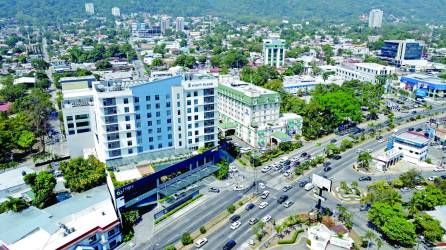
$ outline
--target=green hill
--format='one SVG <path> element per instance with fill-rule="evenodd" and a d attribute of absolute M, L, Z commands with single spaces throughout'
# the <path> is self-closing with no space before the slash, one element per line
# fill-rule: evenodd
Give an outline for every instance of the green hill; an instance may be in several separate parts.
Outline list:
<path fill-rule="evenodd" d="M 163 13 L 178 16 L 186 16 L 215 15 L 240 20 L 269 20 L 274 19 L 279 20 L 285 17 L 296 20 L 307 19 L 336 20 L 341 21 L 355 19 L 360 15 L 368 12 L 373 8 L 379 8 L 383 10 L 386 18 L 391 15 L 408 20 L 446 23 L 446 0 L 327 0 L 1 0 L 0 5 L 0 17 L 17 17 L 20 21 L 33 22 L 46 22 L 53 23 L 86 16 L 84 9 L 84 2 L 94 2 L 96 13 L 109 14 L 113 6 L 121 7 L 121 13 L 127 13 L 143 11 L 153 13 Z"/>

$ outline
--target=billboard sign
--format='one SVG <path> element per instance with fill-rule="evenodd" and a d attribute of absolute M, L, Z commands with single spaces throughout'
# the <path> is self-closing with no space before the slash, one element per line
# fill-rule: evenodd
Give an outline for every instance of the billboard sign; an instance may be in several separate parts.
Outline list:
<path fill-rule="evenodd" d="M 329 192 L 331 192 L 332 181 L 331 180 L 319 175 L 315 174 L 313 174 L 312 181 L 313 185 L 322 189 L 326 189 Z"/>

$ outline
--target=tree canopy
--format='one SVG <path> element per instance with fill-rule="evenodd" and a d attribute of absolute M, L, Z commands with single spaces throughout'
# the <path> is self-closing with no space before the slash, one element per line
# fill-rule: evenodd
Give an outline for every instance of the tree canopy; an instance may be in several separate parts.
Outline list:
<path fill-rule="evenodd" d="M 102 184 L 105 182 L 106 175 L 105 170 L 105 164 L 101 162 L 91 155 L 88 159 L 78 158 L 71 159 L 71 160 L 62 162 L 60 168 L 64 175 L 65 181 L 65 186 L 72 191 L 77 192 L 81 192 L 85 191 Z"/>

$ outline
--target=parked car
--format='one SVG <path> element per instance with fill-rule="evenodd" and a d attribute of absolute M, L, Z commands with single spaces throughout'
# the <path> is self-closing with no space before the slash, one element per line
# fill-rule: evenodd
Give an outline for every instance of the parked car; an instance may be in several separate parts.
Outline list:
<path fill-rule="evenodd" d="M 399 190 L 402 192 L 409 192 L 410 190 L 410 188 L 406 187 L 404 187 Z"/>
<path fill-rule="evenodd" d="M 364 204 L 361 204 L 360 207 L 360 211 L 368 211 L 370 209 L 371 205 L 368 203 Z"/>
<path fill-rule="evenodd" d="M 361 176 L 359 179 L 359 181 L 371 181 L 372 179 L 372 177 L 370 176 Z"/>
<path fill-rule="evenodd" d="M 258 219 L 254 217 L 249 220 L 249 224 L 252 225 L 256 224 L 258 221 Z"/>
<path fill-rule="evenodd" d="M 337 154 L 332 157 L 334 160 L 338 160 L 342 158 L 341 155 Z"/>
<path fill-rule="evenodd" d="M 261 171 L 262 173 L 266 173 L 270 171 L 271 169 L 271 167 L 270 166 L 266 166 L 264 167 L 263 167 Z"/>
<path fill-rule="evenodd" d="M 259 204 L 259 208 L 262 209 L 266 207 L 267 205 L 268 207 L 268 202 L 263 202 Z"/>
<path fill-rule="evenodd" d="M 238 185 L 234 187 L 233 190 L 238 191 L 240 191 L 244 189 L 244 186 L 242 185 Z"/>
<path fill-rule="evenodd" d="M 302 179 L 304 180 L 299 181 L 299 187 L 305 187 L 306 184 L 310 183 L 310 181 L 307 177 L 307 179 Z"/>
<path fill-rule="evenodd" d="M 324 170 L 326 172 L 330 171 L 332 168 L 330 166 L 324 167 L 323 171 Z"/>
<path fill-rule="evenodd" d="M 445 168 L 441 167 L 436 167 L 434 170 L 434 172 L 441 172 L 445 171 Z"/>
<path fill-rule="evenodd" d="M 283 192 L 286 192 L 292 188 L 292 186 L 290 185 L 285 185 L 282 189 Z"/>
<path fill-rule="evenodd" d="M 198 239 L 195 243 L 196 244 L 194 244 L 196 248 L 199 248 L 203 246 L 208 242 L 207 238 L 200 238 L 202 239 Z"/>
<path fill-rule="evenodd" d="M 305 157 L 309 154 L 307 152 L 303 152 L 300 156 L 303 157 Z"/>
<path fill-rule="evenodd" d="M 294 204 L 294 202 L 290 200 L 284 202 L 284 207 L 288 208 L 289 207 Z"/>
<path fill-rule="evenodd" d="M 262 199 L 266 199 L 269 195 L 269 191 L 264 191 L 263 193 L 262 191 L 261 197 Z"/>
<path fill-rule="evenodd" d="M 331 164 L 331 162 L 324 162 L 323 165 L 325 167 L 332 165 Z"/>
<path fill-rule="evenodd" d="M 230 222 L 233 223 L 239 220 L 240 219 L 240 215 L 236 214 L 234 215 L 232 215 L 229 219 Z"/>
<path fill-rule="evenodd" d="M 314 185 L 311 183 L 307 183 L 304 187 L 305 190 L 308 191 L 309 191 L 314 188 Z"/>
<path fill-rule="evenodd" d="M 284 176 L 287 177 L 291 176 L 291 172 L 292 171 L 288 170 L 286 172 L 285 170 Z"/>
<path fill-rule="evenodd" d="M 278 203 L 281 204 L 287 200 L 288 199 L 288 195 L 282 194 L 277 200 Z"/>
<path fill-rule="evenodd" d="M 266 187 L 264 183 L 260 182 L 259 184 L 259 188 L 264 189 L 266 188 L 264 187 Z"/>
<path fill-rule="evenodd" d="M 209 192 L 219 193 L 220 191 L 220 189 L 215 187 L 210 187 L 209 190 Z"/>
<path fill-rule="evenodd" d="M 416 188 L 414 189 L 419 190 L 423 190 L 426 188 L 424 186 L 418 185 L 414 187 Z"/>
<path fill-rule="evenodd" d="M 336 139 L 332 139 L 331 138 L 330 143 L 336 143 L 338 141 Z"/>
<path fill-rule="evenodd" d="M 271 220 L 272 217 L 269 215 L 267 215 L 263 217 L 262 220 L 265 224 L 266 223 Z"/>
<path fill-rule="evenodd" d="M 223 250 L 231 250 L 236 244 L 237 243 L 233 240 L 229 240 L 223 247 Z"/>

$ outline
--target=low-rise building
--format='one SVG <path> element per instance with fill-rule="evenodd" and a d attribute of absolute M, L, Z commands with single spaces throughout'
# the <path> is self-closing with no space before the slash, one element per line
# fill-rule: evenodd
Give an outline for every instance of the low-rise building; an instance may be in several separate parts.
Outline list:
<path fill-rule="evenodd" d="M 307 235 L 308 240 L 307 246 L 312 250 L 340 249 L 352 249 L 354 241 L 349 237 L 348 233 L 338 233 L 333 230 L 330 230 L 328 227 L 321 223 L 316 225 L 308 228 Z"/>
<path fill-rule="evenodd" d="M 16 198 L 24 198 L 29 200 L 32 195 L 30 195 L 31 189 L 24 181 L 23 174 L 27 174 L 34 173 L 33 169 L 26 167 L 18 167 L 20 168 L 9 169 L 4 172 L 0 173 L 0 204 L 4 201 L 10 196 Z"/>
<path fill-rule="evenodd" d="M 395 67 L 385 66 L 374 63 L 355 63 L 353 64 L 343 64 L 335 68 L 336 77 L 337 76 L 345 80 L 345 81 L 356 80 L 370 82 L 376 84 L 378 76 L 387 76 L 392 75 L 395 71 Z"/>
<path fill-rule="evenodd" d="M 424 161 L 427 157 L 428 148 L 430 139 L 423 134 L 416 132 L 411 131 L 409 132 L 405 132 L 401 134 L 395 136 L 393 140 L 393 147 L 402 153 L 403 160 L 414 163 L 419 163 L 420 161 Z"/>
<path fill-rule="evenodd" d="M 3 228 L 0 231 L 0 249 L 18 250 L 27 249 L 27 250 L 80 249 L 115 249 L 122 241 L 120 223 L 110 196 L 109 191 L 105 185 L 77 194 L 75 194 L 70 198 L 61 202 L 44 209 L 39 209 L 35 207 L 29 207 L 17 213 L 9 212 L 0 214 L 0 224 Z"/>
<path fill-rule="evenodd" d="M 416 74 L 413 74 L 400 77 L 400 82 L 402 86 L 401 87 L 406 90 L 414 92 L 417 97 L 434 99 L 432 100 L 446 101 L 446 80 L 432 75 Z"/>

